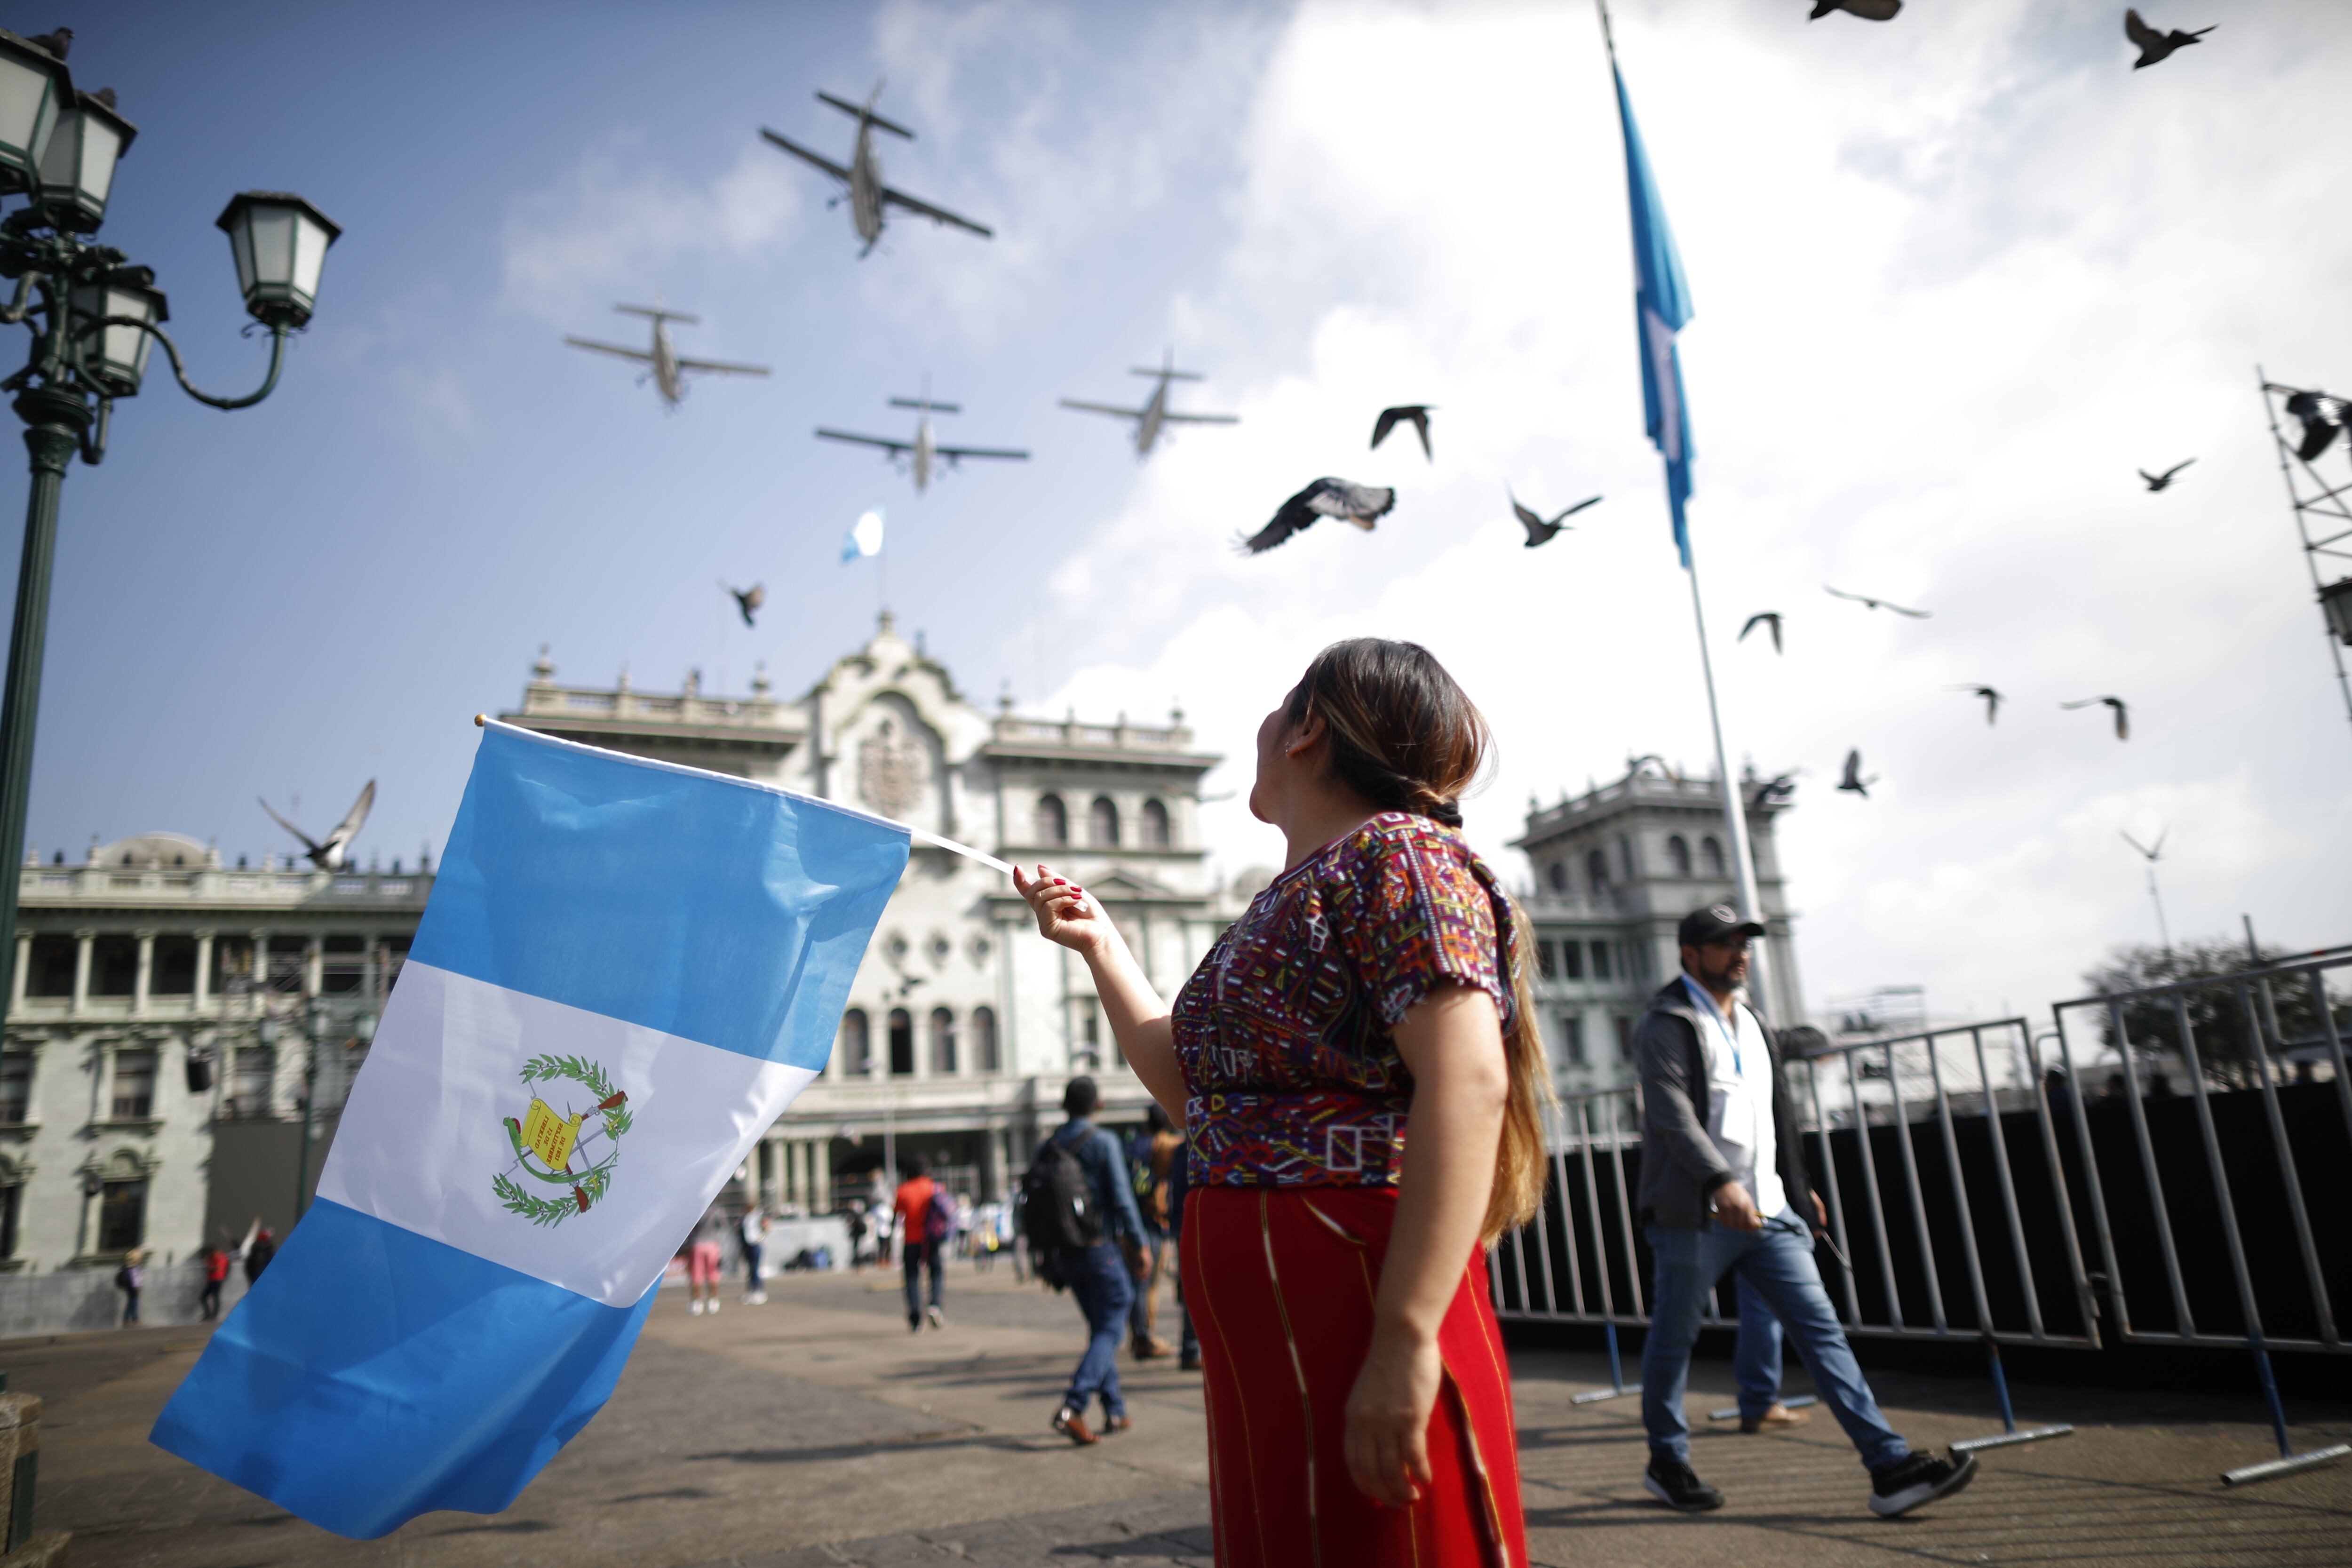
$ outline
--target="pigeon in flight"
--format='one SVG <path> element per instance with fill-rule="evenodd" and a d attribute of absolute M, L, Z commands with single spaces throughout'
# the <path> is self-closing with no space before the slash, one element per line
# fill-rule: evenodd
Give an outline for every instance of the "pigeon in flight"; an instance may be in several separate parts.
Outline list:
<path fill-rule="evenodd" d="M 1749 617 L 1736 640 L 1743 640 L 1759 624 L 1767 624 L 1777 655 L 1782 651 L 1782 617 L 1780 612 L 1762 612 Z"/>
<path fill-rule="evenodd" d="M 736 602 L 744 625 L 748 627 L 754 626 L 754 615 L 764 604 L 765 595 L 763 584 L 756 584 L 745 590 L 738 590 L 722 581 L 719 585 Z"/>
<path fill-rule="evenodd" d="M 1843 11 L 1862 19 L 1883 22 L 1893 19 L 1900 11 L 1902 0 L 1815 0 L 1815 5 L 1807 20 L 1817 20 L 1836 11 Z"/>
<path fill-rule="evenodd" d="M 1783 773 L 1758 785 L 1752 793 L 1750 806 L 1760 806 L 1792 796 L 1795 788 L 1793 773 Z"/>
<path fill-rule="evenodd" d="M 1243 553 L 1254 555 L 1271 550 L 1325 517 L 1339 518 L 1370 533 L 1379 519 L 1392 510 L 1397 494 L 1393 489 L 1361 485 L 1328 476 L 1318 479 L 1285 501 L 1270 521 L 1257 532 L 1238 542 Z"/>
<path fill-rule="evenodd" d="M 2297 449 L 2298 458 L 2308 463 L 2322 454 L 2352 418 L 2352 402 L 2316 392 L 2274 387 L 2290 393 L 2284 405 L 2285 411 L 2303 424 L 2303 438 Z"/>
<path fill-rule="evenodd" d="M 2175 465 L 2159 475 L 2153 475 L 2145 470 L 2138 470 L 2139 477 L 2146 482 L 2147 489 L 2152 493 L 2163 491 L 2170 486 L 2179 473 L 2196 460 L 2192 458 Z"/>
<path fill-rule="evenodd" d="M 1434 405 L 1409 405 L 1384 408 L 1378 416 L 1370 445 L 1376 450 L 1398 423 L 1409 423 L 1415 428 L 1424 450 L 1425 458 L 1433 462 L 1428 416 Z"/>
<path fill-rule="evenodd" d="M 1997 689 L 1986 685 L 1972 686 L 1958 686 L 1950 689 L 1958 691 L 1964 691 L 1986 701 L 1986 717 L 1989 727 L 1996 722 L 1998 709 L 2004 698 Z"/>
<path fill-rule="evenodd" d="M 1865 595 L 1842 591 L 1825 584 L 1825 591 L 1840 598 L 1860 603 L 1872 609 L 1885 608 L 1912 618 L 1928 618 L 1933 612 L 1906 607 Z"/>
<path fill-rule="evenodd" d="M 2125 27 L 2126 38 L 2143 51 L 2132 68 L 2138 69 L 2160 62 L 2179 48 L 2200 42 L 2203 35 L 2215 29 L 2211 26 L 2190 33 L 2176 29 L 2161 33 L 2145 23 L 2135 9 L 2126 9 Z"/>
<path fill-rule="evenodd" d="M 344 819 L 322 841 L 314 841 L 261 801 L 265 811 L 285 830 L 304 843 L 312 864 L 324 871 L 342 870 L 347 863 L 346 849 L 360 830 L 371 810 L 375 793 L 376 784 L 371 779 Z"/>
<path fill-rule="evenodd" d="M 1566 509 L 1548 522 L 1511 496 L 1511 503 L 1515 515 L 1527 532 L 1526 548 L 1534 548 L 1547 542 L 1565 527 L 1565 519 L 1600 501 L 1603 498 L 1596 495 Z"/>
<path fill-rule="evenodd" d="M 1836 787 L 1839 791 L 1854 793 L 1868 799 L 1868 785 L 1878 781 L 1879 775 L 1862 776 L 1860 771 L 1862 763 L 1858 749 L 1851 749 L 1845 761 L 1842 780 Z"/>
<path fill-rule="evenodd" d="M 2128 706 L 2124 700 L 2112 696 L 2102 696 L 2078 701 L 2063 702 L 2059 706 L 2067 710 L 2078 710 L 2104 703 L 2113 710 L 2116 733 L 2118 741 L 2127 741 L 2129 737 Z"/>

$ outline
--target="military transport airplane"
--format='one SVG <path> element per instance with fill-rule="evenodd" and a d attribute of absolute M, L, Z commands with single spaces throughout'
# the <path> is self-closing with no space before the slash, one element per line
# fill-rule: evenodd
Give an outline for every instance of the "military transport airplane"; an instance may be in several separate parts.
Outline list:
<path fill-rule="evenodd" d="M 869 255 L 882 235 L 889 209 L 894 206 L 940 224 L 952 225 L 986 238 L 993 237 L 992 229 L 885 185 L 880 161 L 874 149 L 872 132 L 878 129 L 909 141 L 915 139 L 912 132 L 873 112 L 883 84 L 879 80 L 863 105 L 856 105 L 821 90 L 814 94 L 818 100 L 856 118 L 859 123 L 849 165 L 845 168 L 763 126 L 760 134 L 771 143 L 813 165 L 844 184 L 856 232 L 865 243 L 859 256 Z"/>
<path fill-rule="evenodd" d="M 643 351 L 572 336 L 564 338 L 567 344 L 630 360 L 650 366 L 648 373 L 666 405 L 674 410 L 684 397 L 683 375 L 690 373 L 769 376 L 772 371 L 767 367 L 680 357 L 675 352 L 667 326 L 672 321 L 698 325 L 698 317 L 661 309 L 623 305 L 614 306 L 616 312 L 650 318 L 653 323 L 649 350 Z"/>
<path fill-rule="evenodd" d="M 814 433 L 821 438 L 883 448 L 894 465 L 903 461 L 910 472 L 919 494 L 925 491 L 935 471 L 935 459 L 943 459 L 949 468 L 956 468 L 961 458 L 970 458 L 1026 461 L 1030 454 L 1026 450 L 937 445 L 933 437 L 930 415 L 961 413 L 961 405 L 930 400 L 926 381 L 924 393 L 917 399 L 888 398 L 888 406 L 916 409 L 919 416 L 912 440 L 898 440 L 820 427 Z"/>
<path fill-rule="evenodd" d="M 1100 413 L 1136 421 L 1133 440 L 1139 458 L 1147 457 L 1166 426 L 1172 424 L 1238 424 L 1237 416 L 1176 413 L 1166 407 L 1171 381 L 1201 381 L 1201 374 L 1175 370 L 1171 349 L 1164 353 L 1163 366 L 1158 369 L 1134 368 L 1129 374 L 1157 380 L 1157 386 L 1141 408 L 1132 409 L 1068 398 L 1059 400 L 1065 408 Z"/>

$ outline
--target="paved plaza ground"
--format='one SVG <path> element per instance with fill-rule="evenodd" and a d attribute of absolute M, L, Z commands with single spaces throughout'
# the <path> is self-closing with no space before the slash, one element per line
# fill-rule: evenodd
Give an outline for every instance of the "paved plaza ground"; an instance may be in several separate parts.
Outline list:
<path fill-rule="evenodd" d="M 890 1276 L 789 1277 L 773 1281 L 770 1303 L 694 1319 L 680 1291 L 665 1291 L 611 1404 L 503 1516 L 428 1515 L 379 1542 L 344 1542 L 149 1447 L 145 1431 L 205 1342 L 201 1330 L 166 1329 L 0 1342 L 12 1389 L 45 1396 L 39 1526 L 73 1531 L 76 1568 L 399 1564 L 784 1568 L 965 1563 L 1027 1568 L 1113 1559 L 1123 1568 L 1210 1559 L 1200 1380 L 1160 1363 L 1127 1373 L 1135 1431 L 1079 1451 L 1045 1426 L 1080 1342 L 1070 1300 L 960 1267 L 950 1278 L 948 1329 L 908 1335 Z M 2352 1563 L 2352 1464 L 2231 1491 L 2217 1474 L 2271 1450 L 2252 1398 L 2020 1387 L 2020 1421 L 2074 1420 L 2077 1436 L 1987 1454 L 1973 1489 L 1910 1520 L 1881 1522 L 1864 1510 L 1866 1479 L 1827 1416 L 1786 1436 L 1742 1436 L 1702 1414 L 1727 1401 L 1727 1367 L 1703 1362 L 1694 1373 L 1695 1466 L 1731 1499 L 1718 1515 L 1675 1517 L 1649 1502 L 1639 1483 L 1644 1451 L 1631 1400 L 1574 1407 L 1570 1395 L 1607 1381 L 1600 1357 L 1536 1350 L 1513 1355 L 1534 1561 L 1576 1568 L 1964 1563 L 2231 1565 Z M 1874 1379 L 1892 1418 L 1916 1445 L 1939 1444 L 1996 1426 L 1982 1384 L 1885 1372 Z M 2300 1405 L 2304 1446 L 2352 1437 L 2352 1411 Z"/>

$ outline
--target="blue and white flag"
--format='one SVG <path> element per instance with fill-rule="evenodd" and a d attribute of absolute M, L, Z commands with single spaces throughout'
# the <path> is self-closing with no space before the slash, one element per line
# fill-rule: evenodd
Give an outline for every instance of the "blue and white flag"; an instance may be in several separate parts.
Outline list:
<path fill-rule="evenodd" d="M 877 505 L 861 514 L 845 535 L 841 557 L 843 563 L 880 554 L 884 543 L 885 512 L 883 506 Z"/>
<path fill-rule="evenodd" d="M 827 1061 L 854 974 L 909 856 L 909 828 L 770 787 L 492 726 L 483 737 L 427 910 L 345 1108 L 312 1205 L 253 1289 L 222 1325 L 152 1430 L 155 1444 L 337 1534 L 372 1540 L 429 1510 L 501 1510 L 608 1398 L 676 1250 L 762 1133 Z"/>
<path fill-rule="evenodd" d="M 1675 536 L 1683 566 L 1692 564 L 1684 505 L 1691 492 L 1690 474 L 1691 443 L 1675 335 L 1694 314 L 1676 247 L 1622 77 L 1612 61 L 1612 69 L 1621 112 L 1637 280 L 1637 315 L 1647 432 L 1664 459 Z"/>

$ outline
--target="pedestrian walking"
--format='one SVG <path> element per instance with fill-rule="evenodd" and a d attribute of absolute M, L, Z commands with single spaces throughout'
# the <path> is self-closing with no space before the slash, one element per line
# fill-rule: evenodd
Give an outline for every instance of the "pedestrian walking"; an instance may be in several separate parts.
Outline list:
<path fill-rule="evenodd" d="M 257 1225 L 244 1249 L 244 1270 L 250 1288 L 257 1283 L 276 1252 L 276 1242 L 271 1229 Z"/>
<path fill-rule="evenodd" d="M 1796 1113 L 1772 1036 L 1738 994 L 1748 975 L 1750 942 L 1766 928 L 1719 904 L 1689 912 L 1677 931 L 1683 973 L 1654 995 L 1633 1037 L 1643 1088 L 1643 1150 L 1638 1206 L 1654 1257 L 1651 1321 L 1643 1359 L 1642 1411 L 1651 1449 L 1644 1487 L 1662 1502 L 1681 1511 L 1718 1509 L 1725 1499 L 1691 1470 L 1684 1402 L 1689 1358 L 1706 1303 L 1725 1273 L 1736 1270 L 1763 1300 L 1804 1359 L 1822 1401 L 1838 1419 L 1873 1478 L 1869 1507 L 1883 1518 L 1902 1514 L 1966 1486 L 1976 1472 L 1973 1454 L 1944 1458 L 1913 1451 L 1885 1421 L 1843 1334 L 1814 1262 L 1813 1236 L 1825 1223 L 1823 1208 L 1806 1174 Z"/>
<path fill-rule="evenodd" d="M 1138 1284 L 1130 1318 L 1130 1351 L 1138 1361 L 1169 1356 L 1175 1349 L 1156 1335 L 1157 1294 L 1168 1245 L 1167 1179 L 1170 1165 L 1182 1141 L 1167 1111 L 1155 1101 L 1147 1107 L 1145 1128 L 1132 1139 L 1128 1152 L 1130 1173 L 1142 1223 L 1147 1269 Z"/>
<path fill-rule="evenodd" d="M 1527 1563 L 1510 1386 L 1489 1292 L 1485 1247 L 1531 1215 L 1543 1188 L 1540 1113 L 1549 1078 L 1524 973 L 1528 943 L 1498 880 L 1461 836 L 1458 799 L 1488 759 L 1486 722 L 1432 655 L 1412 644 L 1364 638 L 1327 647 L 1260 726 L 1250 810 L 1285 835 L 1286 868 L 1218 940 L 1170 1008 L 1160 1001 L 1098 901 L 1044 867 L 1014 874 L 1046 937 L 1083 955 L 1125 1058 L 1192 1143 L 1180 1268 L 1204 1361 L 1215 1556 L 1220 1568 L 1290 1568 L 1291 1564 Z"/>
<path fill-rule="evenodd" d="M 849 1237 L 850 1269 L 854 1272 L 860 1268 L 866 1259 L 865 1249 L 868 1227 L 864 1205 L 853 1202 L 847 1211 L 846 1223 Z"/>
<path fill-rule="evenodd" d="M 133 1248 L 126 1253 L 124 1261 L 114 1277 L 114 1285 L 124 1294 L 125 1300 L 121 1327 L 136 1326 L 140 1321 L 140 1302 L 143 1281 L 142 1251 Z"/>
<path fill-rule="evenodd" d="M 1134 1293 L 1131 1281 L 1143 1274 L 1142 1228 L 1119 1140 L 1091 1120 L 1099 1104 L 1099 1089 L 1091 1077 L 1071 1079 L 1062 1099 L 1066 1121 L 1043 1143 L 1023 1181 L 1025 1212 L 1042 1278 L 1071 1290 L 1087 1320 L 1089 1340 L 1051 1425 L 1076 1444 L 1092 1445 L 1102 1436 L 1126 1432 L 1131 1425 L 1120 1387 L 1116 1354 L 1129 1321 Z M 1102 1407 L 1102 1433 L 1095 1433 L 1085 1417 L 1097 1399 Z"/>
<path fill-rule="evenodd" d="M 717 1294 L 723 1264 L 724 1240 L 729 1226 L 724 1214 L 715 1201 L 690 1232 L 684 1252 L 688 1266 L 690 1315 L 716 1315 L 721 1307 Z"/>
<path fill-rule="evenodd" d="M 204 1248 L 205 1281 L 200 1296 L 200 1313 L 203 1321 L 212 1321 L 220 1314 L 225 1282 L 229 1273 L 232 1260 L 227 1251 L 215 1244 L 209 1244 Z"/>
<path fill-rule="evenodd" d="M 764 1243 L 768 1228 L 766 1217 L 760 1205 L 755 1202 L 746 1209 L 740 1223 L 740 1235 L 745 1267 L 745 1282 L 742 1301 L 746 1304 L 763 1304 L 766 1300 L 762 1275 Z"/>
<path fill-rule="evenodd" d="M 907 1317 L 910 1331 L 919 1332 L 927 1321 L 934 1328 L 944 1328 L 941 1252 L 951 1221 L 943 1226 L 935 1211 L 938 1199 L 945 1195 L 929 1175 L 927 1163 L 919 1155 L 908 1155 L 900 1163 L 905 1178 L 898 1187 L 893 1205 L 895 1223 L 899 1233 Z M 921 1290 L 921 1272 L 929 1268 L 929 1299 L 926 1306 Z"/>

